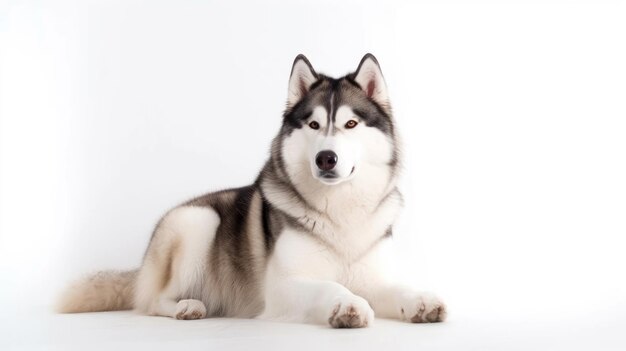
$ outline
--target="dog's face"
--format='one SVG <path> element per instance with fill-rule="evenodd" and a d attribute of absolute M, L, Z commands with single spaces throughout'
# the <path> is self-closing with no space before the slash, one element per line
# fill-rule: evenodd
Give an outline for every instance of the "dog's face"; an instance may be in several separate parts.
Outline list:
<path fill-rule="evenodd" d="M 372 172 L 377 169 L 394 167 L 397 160 L 394 132 L 385 83 L 379 65 L 374 57 L 368 53 L 362 60 L 356 72 L 339 79 L 330 78 L 316 73 L 306 58 L 301 55 L 296 58 L 293 66 L 289 84 L 289 96 L 280 137 L 280 155 L 288 175 L 296 181 L 309 177 L 327 185 L 335 185 Z"/>

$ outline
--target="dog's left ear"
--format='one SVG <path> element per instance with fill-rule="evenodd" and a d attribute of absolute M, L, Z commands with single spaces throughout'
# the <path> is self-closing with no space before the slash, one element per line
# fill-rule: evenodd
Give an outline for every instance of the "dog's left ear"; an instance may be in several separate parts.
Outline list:
<path fill-rule="evenodd" d="M 376 58 L 371 53 L 367 53 L 362 59 L 353 77 L 354 81 L 365 91 L 366 95 L 381 105 L 385 107 L 389 106 L 387 88 L 380 67 Z"/>

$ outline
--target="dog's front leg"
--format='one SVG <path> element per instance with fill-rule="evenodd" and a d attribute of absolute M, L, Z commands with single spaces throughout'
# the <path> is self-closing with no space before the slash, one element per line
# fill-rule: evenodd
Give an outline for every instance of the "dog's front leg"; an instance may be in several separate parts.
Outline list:
<path fill-rule="evenodd" d="M 394 253 L 390 240 L 380 244 L 361 260 L 356 276 L 361 277 L 361 281 L 355 285 L 354 291 L 368 300 L 378 317 L 404 320 L 408 322 L 417 323 L 440 322 L 445 320 L 447 313 L 446 306 L 438 297 L 431 293 L 421 291 L 404 284 L 404 277 L 398 274 L 398 268 L 394 261 Z"/>
<path fill-rule="evenodd" d="M 421 292 L 412 288 L 400 285 L 385 285 L 376 287 L 368 298 L 379 317 L 397 319 L 415 323 L 441 322 L 445 320 L 447 313 L 445 304 L 437 297 L 431 293 Z"/>
<path fill-rule="evenodd" d="M 374 319 L 374 312 L 365 299 L 352 293 L 348 288 L 336 282 L 338 264 L 329 250 L 306 234 L 293 231 L 286 231 L 281 236 L 275 247 L 273 255 L 268 263 L 265 282 L 265 310 L 259 318 L 318 324 L 328 324 L 336 328 L 350 328 L 365 327 L 372 324 Z"/>
<path fill-rule="evenodd" d="M 342 285 L 335 282 L 299 277 L 286 277 L 279 281 L 272 287 L 267 289 L 265 310 L 261 318 L 284 320 L 307 323 L 322 324 L 328 324 L 335 328 L 355 328 L 366 327 L 372 324 L 374 319 L 374 312 L 365 299 L 352 293 Z"/>

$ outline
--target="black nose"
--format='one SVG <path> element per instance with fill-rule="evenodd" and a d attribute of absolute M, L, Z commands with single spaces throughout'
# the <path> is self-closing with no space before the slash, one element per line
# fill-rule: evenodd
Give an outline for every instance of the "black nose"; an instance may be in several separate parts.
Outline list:
<path fill-rule="evenodd" d="M 333 151 L 327 150 L 319 152 L 316 156 L 316 164 L 318 168 L 324 171 L 328 171 L 333 169 L 337 163 L 338 159 L 337 155 Z"/>

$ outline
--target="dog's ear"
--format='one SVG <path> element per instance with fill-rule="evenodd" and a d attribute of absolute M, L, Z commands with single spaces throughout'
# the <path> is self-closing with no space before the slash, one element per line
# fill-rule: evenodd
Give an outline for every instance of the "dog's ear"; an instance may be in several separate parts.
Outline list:
<path fill-rule="evenodd" d="M 389 106 L 387 88 L 380 67 L 376 58 L 368 52 L 362 59 L 356 71 L 353 76 L 354 81 L 365 91 L 366 95 L 384 107 Z"/>
<path fill-rule="evenodd" d="M 305 96 L 314 82 L 318 80 L 318 76 L 311 64 L 305 56 L 300 53 L 295 59 L 292 68 L 289 83 L 287 106 L 288 109 L 292 107 Z"/>

